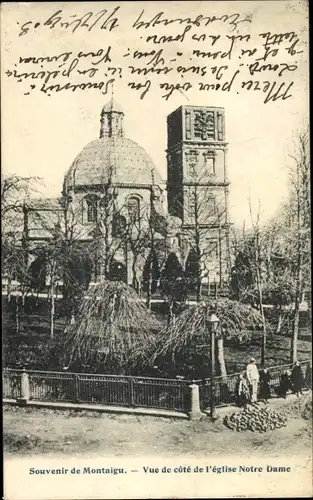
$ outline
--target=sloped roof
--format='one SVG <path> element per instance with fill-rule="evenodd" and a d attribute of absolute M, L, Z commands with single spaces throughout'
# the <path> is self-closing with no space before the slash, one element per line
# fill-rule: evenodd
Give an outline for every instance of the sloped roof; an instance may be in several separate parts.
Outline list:
<path fill-rule="evenodd" d="M 34 210 L 51 210 L 55 211 L 62 210 L 62 207 L 60 198 L 33 198 L 28 201 L 27 206 L 29 209 Z"/>

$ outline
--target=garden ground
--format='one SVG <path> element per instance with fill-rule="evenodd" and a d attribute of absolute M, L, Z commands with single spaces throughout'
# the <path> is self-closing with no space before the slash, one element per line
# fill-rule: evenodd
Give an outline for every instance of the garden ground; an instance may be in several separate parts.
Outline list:
<path fill-rule="evenodd" d="M 20 365 L 30 369 L 47 369 L 47 367 L 40 366 L 45 360 L 44 355 L 51 340 L 48 332 L 49 330 L 48 324 L 43 325 L 39 320 L 39 316 L 36 321 L 33 317 L 29 318 L 29 329 L 22 339 L 18 337 L 16 344 L 19 346 L 16 355 Z M 225 361 L 228 374 L 237 373 L 244 369 L 249 357 L 254 356 L 259 363 L 261 352 L 261 334 L 256 334 L 254 338 L 247 342 L 238 343 L 231 341 L 225 341 L 224 350 Z M 282 364 L 288 364 L 290 360 L 290 348 L 291 338 L 287 335 L 269 334 L 267 339 L 266 358 L 266 364 L 269 366 L 274 366 Z M 311 358 L 312 338 L 311 329 L 307 328 L 303 328 L 300 332 L 298 342 L 298 358 L 300 362 Z M 15 356 L 10 355 L 10 347 L 6 347 L 4 339 L 4 349 L 7 366 L 12 367 L 17 365 L 11 362 L 11 358 L 15 360 Z M 204 364 L 207 357 L 207 348 L 198 349 L 198 354 L 204 357 L 202 361 L 197 363 L 199 365 Z M 56 338 L 64 326 L 62 322 L 56 322 Z M 197 374 L 196 378 L 201 378 L 209 375 L 206 368 L 205 373 Z M 163 376 L 172 378 L 175 374 L 164 373 Z M 13 332 L 9 337 L 11 344 L 14 340 Z M 50 369 L 59 370 L 61 367 L 54 366 Z M 23 349 L 19 348 L 23 343 Z"/>
<path fill-rule="evenodd" d="M 113 456 L 148 456 L 154 455 L 173 456 L 182 454 L 188 456 L 221 455 L 221 450 L 227 450 L 227 457 L 249 454 L 262 457 L 296 456 L 311 457 L 312 434 L 312 398 L 310 393 L 302 396 L 300 407 L 298 402 L 291 399 L 275 401 L 275 410 L 287 411 L 289 417 L 287 427 L 260 434 L 249 431 L 237 432 L 226 429 L 221 418 L 213 424 L 207 417 L 198 422 L 126 415 L 112 415 L 89 412 L 75 412 L 67 410 L 57 410 L 25 408 L 4 406 L 4 449 L 6 456 L 59 455 L 75 455 L 83 452 L 85 456 L 92 456 L 100 453 Z M 306 409 L 305 420 L 303 410 Z"/>

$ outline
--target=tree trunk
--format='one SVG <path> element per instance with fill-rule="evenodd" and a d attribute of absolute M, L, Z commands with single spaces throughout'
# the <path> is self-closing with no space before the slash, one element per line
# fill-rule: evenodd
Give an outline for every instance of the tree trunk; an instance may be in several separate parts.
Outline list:
<path fill-rule="evenodd" d="M 146 305 L 149 310 L 151 310 L 151 304 L 152 286 L 152 275 L 151 268 L 149 272 L 148 285 L 147 294 Z"/>
<path fill-rule="evenodd" d="M 294 318 L 292 328 L 292 334 L 290 350 L 290 360 L 293 364 L 297 359 L 297 348 L 299 331 L 300 317 L 300 311 L 302 280 L 302 272 L 301 268 L 302 262 L 302 256 L 301 252 L 298 258 L 297 281 L 296 291 L 295 298 L 295 307 Z"/>
<path fill-rule="evenodd" d="M 303 251 L 302 241 L 302 237 L 301 212 L 301 203 L 299 192 L 299 169 L 297 172 L 297 192 L 298 196 L 297 205 L 297 233 L 296 256 L 297 256 L 296 263 L 296 274 L 295 278 L 296 280 L 295 303 L 295 309 L 293 325 L 291 342 L 290 351 L 290 358 L 291 362 L 297 361 L 297 347 L 299 331 L 300 313 L 300 305 L 302 297 L 302 286 L 303 288 L 302 279 Z"/>
<path fill-rule="evenodd" d="M 8 278 L 7 289 L 7 296 L 8 304 L 11 300 L 11 292 L 12 294 L 11 285 L 11 278 Z"/>
<path fill-rule="evenodd" d="M 16 333 L 19 333 L 20 328 L 19 317 L 19 297 L 20 296 L 16 295 L 16 310 L 15 317 L 16 323 L 15 325 Z"/>
<path fill-rule="evenodd" d="M 227 377 L 227 373 L 224 355 L 224 341 L 223 337 L 218 337 L 216 343 L 216 353 L 217 367 L 218 375 L 219 375 L 226 378 Z"/>
<path fill-rule="evenodd" d="M 138 293 L 139 289 L 139 282 L 137 278 L 137 256 L 135 256 L 135 252 L 133 251 L 132 267 L 132 285 L 136 292 Z"/>
<path fill-rule="evenodd" d="M 256 280 L 258 299 L 261 317 L 262 319 L 262 335 L 261 358 L 261 365 L 262 369 L 265 365 L 266 359 L 266 349 L 267 335 L 265 315 L 264 316 L 263 299 L 262 288 L 261 275 L 259 267 L 260 263 L 259 250 L 259 245 L 258 232 L 257 235 L 257 239 L 255 249 L 255 256 L 256 276 Z"/>
<path fill-rule="evenodd" d="M 198 304 L 201 300 L 201 276 L 199 277 L 197 277 L 196 290 L 196 301 Z"/>
<path fill-rule="evenodd" d="M 299 309 L 300 304 L 297 300 L 298 304 L 296 302 L 295 309 L 295 313 L 294 317 L 292 334 L 291 345 L 290 359 L 291 363 L 293 363 L 298 360 L 297 359 L 297 351 L 298 335 L 299 331 L 300 313 L 300 307 Z"/>
<path fill-rule="evenodd" d="M 53 338 L 54 338 L 54 327 L 55 309 L 55 305 L 54 288 L 52 283 L 51 288 L 51 294 L 50 317 L 50 337 Z"/>
<path fill-rule="evenodd" d="M 167 324 L 170 324 L 171 322 L 174 318 L 173 310 L 174 304 L 174 303 L 171 299 L 169 302 L 169 311 L 167 319 Z"/>
<path fill-rule="evenodd" d="M 281 332 L 282 325 L 283 319 L 283 312 L 281 307 L 280 306 L 278 313 L 278 320 L 276 330 L 276 334 L 280 334 Z"/>
<path fill-rule="evenodd" d="M 50 294 L 50 337 L 54 339 L 54 329 L 55 309 L 55 298 L 54 289 L 55 269 L 55 263 L 53 263 L 51 275 Z"/>
<path fill-rule="evenodd" d="M 265 367 L 266 357 L 266 351 L 267 335 L 266 324 L 263 305 L 263 301 L 262 288 L 260 274 L 258 267 L 258 260 L 256 263 L 257 290 L 258 296 L 259 310 L 261 315 L 262 327 L 262 335 L 261 356 L 261 367 Z"/>
<path fill-rule="evenodd" d="M 263 332 L 262 337 L 261 356 L 261 367 L 264 367 L 266 362 L 266 352 L 267 334 L 266 325 L 264 313 L 263 304 L 260 304 L 260 309 L 262 320 L 262 328 Z"/>

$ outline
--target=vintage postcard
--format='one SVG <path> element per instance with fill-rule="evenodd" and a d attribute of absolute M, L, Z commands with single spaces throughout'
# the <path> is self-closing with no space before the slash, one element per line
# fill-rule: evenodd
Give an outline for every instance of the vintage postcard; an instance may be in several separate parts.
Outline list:
<path fill-rule="evenodd" d="M 308 3 L 304 0 L 244 1 L 206 1 L 66 2 L 5 2 L 1 4 L 2 248 L 4 469 L 4 500 L 48 500 L 312 497 L 312 434 L 310 202 Z"/>

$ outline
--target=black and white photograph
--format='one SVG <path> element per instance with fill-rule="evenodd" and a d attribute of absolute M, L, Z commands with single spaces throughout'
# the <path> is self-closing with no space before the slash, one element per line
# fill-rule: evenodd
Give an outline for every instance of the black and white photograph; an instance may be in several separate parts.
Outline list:
<path fill-rule="evenodd" d="M 263 498 L 312 497 L 311 193 L 310 188 L 308 4 L 305 0 L 231 1 L 67 2 L 1 3 L 2 272 L 4 500 L 54 500 L 208 498 Z"/>

